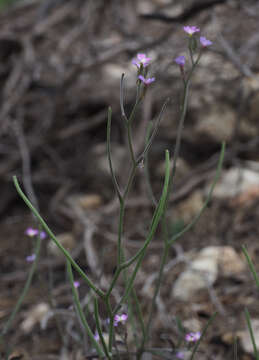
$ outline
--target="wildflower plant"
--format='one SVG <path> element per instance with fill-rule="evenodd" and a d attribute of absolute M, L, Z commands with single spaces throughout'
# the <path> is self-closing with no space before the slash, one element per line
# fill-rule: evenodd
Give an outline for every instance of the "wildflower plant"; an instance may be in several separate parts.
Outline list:
<path fill-rule="evenodd" d="M 122 73 L 120 88 L 120 101 L 121 117 L 126 129 L 128 148 L 131 168 L 126 183 L 124 187 L 119 183 L 114 170 L 111 153 L 111 140 L 112 108 L 108 108 L 107 137 L 107 152 L 112 182 L 119 202 L 119 212 L 117 242 L 117 253 L 116 268 L 109 286 L 105 291 L 101 289 L 98 283 L 94 283 L 90 276 L 80 267 L 58 240 L 47 224 L 22 190 L 15 176 L 14 183 L 18 193 L 35 216 L 44 232 L 56 245 L 66 258 L 67 272 L 72 291 L 75 310 L 85 332 L 89 338 L 96 355 L 100 358 L 114 359 L 125 353 L 129 356 L 133 354 L 135 359 L 141 359 L 145 352 L 154 353 L 150 344 L 150 337 L 156 305 L 157 297 L 161 288 L 165 265 L 167 261 L 170 248 L 176 241 L 198 221 L 210 200 L 222 166 L 224 154 L 224 143 L 222 148 L 215 178 L 203 207 L 193 221 L 176 234 L 170 237 L 169 226 L 166 215 L 169 199 L 169 195 L 173 187 L 177 161 L 179 154 L 184 123 L 186 116 L 191 78 L 201 58 L 204 48 L 212 44 L 204 37 L 200 37 L 200 49 L 194 36 L 201 30 L 195 26 L 186 26 L 182 29 L 188 34 L 188 46 L 190 61 L 188 67 L 186 57 L 182 55 L 175 58 L 175 62 L 180 68 L 180 72 L 183 85 L 183 98 L 180 108 L 180 116 L 176 141 L 173 157 L 173 166 L 170 172 L 170 160 L 169 150 L 165 150 L 165 174 L 160 197 L 157 201 L 151 191 L 151 198 L 154 205 L 154 209 L 149 228 L 144 242 L 140 249 L 131 258 L 126 258 L 124 251 L 123 237 L 126 202 L 135 178 L 138 167 L 142 164 L 146 166 L 149 151 L 155 138 L 159 125 L 168 102 L 166 99 L 154 124 L 150 123 L 147 132 L 146 141 L 140 154 L 136 154 L 134 147 L 132 130 L 138 109 L 141 105 L 150 85 L 155 82 L 155 78 L 148 75 L 151 62 L 151 58 L 140 52 L 132 62 L 136 69 L 136 99 L 131 111 L 127 115 L 124 105 L 124 93 L 125 77 Z M 141 303 L 134 287 L 135 280 L 149 245 L 153 238 L 160 223 L 162 224 L 163 249 L 154 292 L 146 321 L 143 316 Z M 94 311 L 92 315 L 95 322 L 95 328 L 91 327 L 86 318 L 79 296 L 78 288 L 83 282 L 87 284 L 93 295 Z M 124 287 L 119 300 L 116 304 L 112 305 L 111 299 L 113 291 L 121 275 L 123 275 Z M 190 333 L 186 335 L 185 342 L 195 343 L 193 356 L 207 328 L 201 333 Z M 132 326 L 135 342 L 130 352 L 127 343 L 127 326 Z M 118 350 L 116 343 L 116 332 L 123 333 L 124 345 L 124 350 Z M 27 231 L 27 236 L 35 236 L 41 241 L 43 237 L 42 231 L 31 229 Z M 99 311 L 99 303 L 102 303 L 108 316 L 105 327 Z M 35 269 L 38 253 L 36 248 L 35 257 L 32 265 Z M 80 282 L 74 280 L 74 271 L 80 278 Z M 10 326 L 10 321 L 1 336 L 5 335 Z M 146 172 L 147 182 L 150 182 L 148 170 Z M 178 358 L 183 358 L 183 354 L 179 351 Z M 127 307 L 127 312 L 121 311 Z M 108 341 L 105 333 L 108 332 Z M 12 320 L 15 314 L 11 314 Z"/>

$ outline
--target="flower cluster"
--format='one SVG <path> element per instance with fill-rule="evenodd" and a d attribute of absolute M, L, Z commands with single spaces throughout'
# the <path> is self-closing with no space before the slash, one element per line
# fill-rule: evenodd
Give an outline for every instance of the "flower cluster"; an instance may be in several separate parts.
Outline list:
<path fill-rule="evenodd" d="M 125 314 L 117 315 L 119 314 L 115 315 L 114 320 L 114 326 L 118 326 L 121 323 L 123 325 L 125 324 L 128 318 L 128 315 L 124 313 Z"/>
<path fill-rule="evenodd" d="M 45 239 L 47 235 L 46 234 L 44 231 L 40 231 L 36 229 L 34 229 L 30 227 L 25 231 L 25 234 L 30 237 L 34 237 L 38 235 L 39 235 L 41 239 Z"/>
<path fill-rule="evenodd" d="M 27 255 L 26 260 L 28 262 L 34 262 L 36 258 L 36 255 L 34 254 L 32 254 L 28 256 Z"/>
<path fill-rule="evenodd" d="M 201 335 L 201 333 L 199 332 L 191 332 L 186 334 L 185 339 L 187 342 L 192 343 L 196 342 L 200 339 Z"/>
<path fill-rule="evenodd" d="M 136 58 L 132 60 L 132 64 L 134 64 L 138 69 L 138 79 L 146 86 L 150 85 L 151 83 L 155 81 L 155 77 L 148 78 L 147 75 L 147 66 L 150 64 L 151 58 L 146 56 L 146 54 L 140 53 L 138 53 Z"/>
<path fill-rule="evenodd" d="M 137 77 L 142 81 L 144 85 L 148 85 L 155 81 L 155 77 L 149 78 L 144 78 L 144 76 L 140 75 Z"/>
<path fill-rule="evenodd" d="M 200 30 L 198 27 L 194 26 L 184 26 L 183 29 L 190 37 L 190 41 L 195 41 L 193 34 L 200 32 Z M 186 59 L 185 56 L 182 55 L 177 57 L 174 59 L 175 63 L 179 65 L 182 72 L 185 64 Z M 208 40 L 206 37 L 202 36 L 201 36 L 199 40 L 202 48 L 205 48 L 211 45 L 212 45 L 212 41 Z"/>
<path fill-rule="evenodd" d="M 185 32 L 191 36 L 195 33 L 198 32 L 200 32 L 200 29 L 198 27 L 194 26 L 184 26 L 183 29 Z"/>
<path fill-rule="evenodd" d="M 140 53 L 138 54 L 137 55 L 137 59 L 133 59 L 132 62 L 132 64 L 136 65 L 138 69 L 140 69 L 142 65 L 144 67 L 148 66 L 151 60 L 151 58 L 147 57 L 146 58 L 146 54 Z"/>

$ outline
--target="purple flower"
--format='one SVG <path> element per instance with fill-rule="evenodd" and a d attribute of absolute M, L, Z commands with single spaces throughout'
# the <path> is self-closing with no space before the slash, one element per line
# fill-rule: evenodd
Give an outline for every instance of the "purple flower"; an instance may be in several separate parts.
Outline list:
<path fill-rule="evenodd" d="M 203 47 L 206 47 L 212 45 L 212 42 L 209 40 L 205 38 L 207 37 L 200 37 L 200 42 Z"/>
<path fill-rule="evenodd" d="M 98 341 L 99 341 L 100 338 L 98 333 L 96 330 L 94 337 L 95 340 Z"/>
<path fill-rule="evenodd" d="M 38 231 L 37 229 L 29 228 L 25 231 L 25 234 L 29 236 L 30 237 L 34 237 L 34 236 L 38 235 Z"/>
<path fill-rule="evenodd" d="M 42 240 L 46 238 L 47 236 L 47 234 L 43 231 L 41 231 L 40 234 L 40 239 L 42 239 Z"/>
<path fill-rule="evenodd" d="M 27 256 L 26 259 L 27 262 L 31 262 L 35 261 L 36 257 L 36 255 L 34 254 Z"/>
<path fill-rule="evenodd" d="M 197 342 L 200 338 L 201 337 L 201 333 L 199 332 L 191 332 L 187 334 L 186 333 L 185 340 L 188 342 Z"/>
<path fill-rule="evenodd" d="M 75 288 L 78 288 L 80 286 L 80 282 L 78 281 L 74 281 L 74 283 L 73 283 Z"/>
<path fill-rule="evenodd" d="M 198 32 L 200 32 L 200 29 L 198 27 L 194 26 L 185 26 L 184 25 L 183 30 L 191 36 L 195 33 Z"/>
<path fill-rule="evenodd" d="M 152 59 L 145 56 L 147 55 L 140 53 L 138 54 L 137 55 L 137 59 L 133 59 L 132 62 L 132 64 L 136 65 L 139 69 L 141 66 L 142 65 L 144 67 L 148 66 L 151 60 Z"/>
<path fill-rule="evenodd" d="M 138 78 L 145 84 L 143 85 L 148 85 L 155 81 L 155 77 L 145 79 L 142 75 L 139 75 Z"/>
<path fill-rule="evenodd" d="M 184 359 L 184 353 L 180 351 L 179 350 L 176 354 L 176 357 L 179 359 Z"/>
<path fill-rule="evenodd" d="M 127 314 L 122 314 L 120 315 L 115 315 L 114 320 L 114 326 L 118 326 L 118 325 L 120 322 L 123 326 L 127 320 L 128 316 Z"/>
<path fill-rule="evenodd" d="M 180 66 L 183 67 L 185 64 L 185 56 L 177 56 L 179 57 L 175 58 L 175 62 Z"/>

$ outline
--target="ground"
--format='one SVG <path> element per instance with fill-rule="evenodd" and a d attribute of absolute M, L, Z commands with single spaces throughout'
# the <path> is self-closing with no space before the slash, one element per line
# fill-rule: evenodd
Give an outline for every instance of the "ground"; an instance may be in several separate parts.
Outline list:
<path fill-rule="evenodd" d="M 120 74 L 125 73 L 125 107 L 127 114 L 134 103 L 136 78 L 136 69 L 131 62 L 138 52 L 147 53 L 152 59 L 151 72 L 157 79 L 148 90 L 143 105 L 137 114 L 133 135 L 136 154 L 143 148 L 147 122 L 156 118 L 166 98 L 170 98 L 149 156 L 150 175 L 156 197 L 160 194 L 163 181 L 165 148 L 169 150 L 173 158 L 179 118 L 179 104 L 182 94 L 181 75 L 173 58 L 186 53 L 187 37 L 181 28 L 187 24 L 199 26 L 204 36 L 213 41 L 213 46 L 205 50 L 193 78 L 174 187 L 170 197 L 168 214 L 172 232 L 176 233 L 195 217 L 205 200 L 216 170 L 222 141 L 227 143 L 221 178 L 233 169 L 250 171 L 248 181 L 234 179 L 229 188 L 223 183 L 223 195 L 216 192 L 198 223 L 174 244 L 171 250 L 153 324 L 152 346 L 169 348 L 178 341 L 176 318 L 180 318 L 187 331 L 201 330 L 216 310 L 217 315 L 202 342 L 197 359 L 232 359 L 236 335 L 239 359 L 254 359 L 241 340 L 246 327 L 244 309 L 248 308 L 252 319 L 258 320 L 258 297 L 256 285 L 242 254 L 242 244 L 246 247 L 257 269 L 259 253 L 258 240 L 259 193 L 258 170 L 258 108 L 259 70 L 257 62 L 259 37 L 258 32 L 259 5 L 257 1 L 182 1 L 154 0 L 144 1 L 60 0 L 51 2 L 21 1 L 0 13 L 0 87 L 1 91 L 0 128 L 0 180 L 1 184 L 0 223 L 1 236 L 0 255 L 1 283 L 0 316 L 1 326 L 5 324 L 22 291 L 32 265 L 25 258 L 34 252 L 35 239 L 24 235 L 27 227 L 37 227 L 37 222 L 16 192 L 12 179 L 16 174 L 23 187 L 53 231 L 66 245 L 85 272 L 106 290 L 115 269 L 119 204 L 110 178 L 106 153 L 106 126 L 108 105 L 112 107 L 112 155 L 119 184 L 125 184 L 129 170 L 124 127 L 119 104 Z M 43 241 L 38 267 L 29 290 L 1 348 L 2 354 L 10 347 L 10 359 L 84 359 L 87 355 L 78 344 L 81 329 L 71 308 L 72 295 L 65 268 L 65 262 L 47 238 Z M 244 265 L 237 269 L 229 258 L 229 272 L 219 266 L 215 282 L 186 301 L 177 299 L 173 292 L 174 285 L 200 251 L 209 246 L 229 246 Z M 125 256 L 133 255 L 144 241 L 154 209 L 148 195 L 143 168 L 139 167 L 134 185 L 128 197 L 124 234 Z M 160 227 L 145 257 L 136 285 L 145 320 L 148 313 L 163 244 Z M 83 303 L 91 308 L 91 294 L 87 285 L 81 281 L 78 290 Z M 112 302 L 116 303 L 121 296 L 122 279 L 114 291 Z M 94 328 L 93 318 L 89 316 L 90 325 Z M 106 317 L 101 304 L 101 316 Z"/>

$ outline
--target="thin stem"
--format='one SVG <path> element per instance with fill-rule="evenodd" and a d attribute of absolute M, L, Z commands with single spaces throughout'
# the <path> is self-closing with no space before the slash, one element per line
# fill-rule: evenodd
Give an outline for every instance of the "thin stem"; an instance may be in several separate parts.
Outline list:
<path fill-rule="evenodd" d="M 250 256 L 249 255 L 245 246 L 243 244 L 242 249 L 242 250 L 245 256 L 251 272 L 253 276 L 255 281 L 258 288 L 259 290 L 259 279 L 257 274 L 253 263 Z"/>
<path fill-rule="evenodd" d="M 210 318 L 207 323 L 204 329 L 203 330 L 200 338 L 195 345 L 189 360 L 193 360 L 195 355 L 198 350 L 199 346 L 207 331 L 207 330 L 214 320 L 217 314 L 217 312 L 215 312 Z"/>
<path fill-rule="evenodd" d="M 100 357 L 104 357 L 104 354 L 100 346 L 96 340 L 95 341 L 94 335 L 89 326 L 84 315 L 79 299 L 77 291 L 74 285 L 74 279 L 71 264 L 69 260 L 68 259 L 66 263 L 67 265 L 67 270 L 70 283 L 72 290 L 73 298 L 75 307 L 80 319 L 82 324 L 86 331 L 86 332 L 90 339 L 92 344 L 95 348 L 97 352 Z"/>
<path fill-rule="evenodd" d="M 121 76 L 120 89 L 120 105 L 122 117 L 126 122 L 127 124 L 128 120 L 125 112 L 124 105 L 124 79 L 125 75 L 124 72 Z"/>
<path fill-rule="evenodd" d="M 136 164 L 135 156 L 133 148 L 132 139 L 132 132 L 130 119 L 127 124 L 127 133 L 128 143 L 130 154 L 131 160 L 134 165 Z"/>
<path fill-rule="evenodd" d="M 104 352 L 108 359 L 110 359 L 112 358 L 110 353 L 109 352 L 106 344 L 104 339 L 101 327 L 99 311 L 98 306 L 98 302 L 97 298 L 94 298 L 94 311 L 96 326 L 99 337 L 103 347 Z"/>
<path fill-rule="evenodd" d="M 110 302 L 110 298 L 108 297 L 106 297 L 105 302 L 106 308 L 108 312 L 109 320 L 109 337 L 108 350 L 110 354 L 112 352 L 112 348 L 114 337 L 114 318 L 111 305 Z"/>
<path fill-rule="evenodd" d="M 248 327 L 252 344 L 253 345 L 254 353 L 256 360 L 259 360 L 259 354 L 257 348 L 255 339 L 254 334 L 254 333 L 251 322 L 251 318 L 249 312 L 247 308 L 245 308 L 245 314 L 246 320 Z"/>
<path fill-rule="evenodd" d="M 141 250 L 138 256 L 137 262 L 129 280 L 126 287 L 124 294 L 118 304 L 114 309 L 113 313 L 117 312 L 121 305 L 127 298 L 133 287 L 134 282 L 135 278 L 143 259 L 145 255 L 146 249 L 153 237 L 159 223 L 162 215 L 164 211 L 164 208 L 168 192 L 169 181 L 170 177 L 170 164 L 169 153 L 170 152 L 166 151 L 166 171 L 164 185 L 161 198 L 152 220 L 151 228 L 148 235 L 144 245 Z M 128 261 L 125 265 L 127 266 Z"/>
<path fill-rule="evenodd" d="M 165 244 L 160 265 L 158 277 L 156 286 L 154 294 L 152 300 L 151 307 L 149 312 L 149 316 L 145 331 L 145 335 L 142 342 L 140 350 L 140 354 L 142 354 L 144 350 L 145 345 L 149 338 L 150 331 L 156 305 L 156 300 L 161 286 L 164 270 L 164 269 L 167 259 L 170 247 L 168 244 Z"/>
<path fill-rule="evenodd" d="M 73 259 L 69 253 L 60 243 L 50 229 L 39 213 L 34 207 L 26 196 L 21 189 L 16 176 L 13 177 L 14 184 L 18 193 L 26 204 L 30 209 L 36 217 L 42 226 L 43 228 L 50 237 L 51 239 L 62 252 L 64 255 L 70 262 L 75 269 L 86 282 L 95 292 L 96 294 L 102 298 L 104 298 L 105 295 L 103 291 L 97 288 L 80 267 Z"/>
<path fill-rule="evenodd" d="M 135 289 L 133 287 L 132 295 L 133 293 L 133 298 L 135 302 L 137 314 L 139 320 L 142 333 L 143 338 L 145 335 L 146 329 L 145 331 L 145 326 L 143 318 L 143 315 L 140 303 L 137 296 Z"/>
<path fill-rule="evenodd" d="M 108 109 L 108 113 L 107 132 L 107 151 L 109 166 L 113 184 L 117 195 L 120 202 L 122 199 L 122 197 L 120 189 L 114 172 L 113 167 L 111 156 L 111 128 L 112 110 L 110 106 Z"/>
<path fill-rule="evenodd" d="M 169 98 L 168 98 L 163 105 L 158 117 L 158 118 L 155 124 L 154 129 L 151 135 L 152 136 L 149 136 L 148 140 L 142 153 L 138 158 L 137 161 L 138 164 L 144 159 L 150 148 L 157 133 L 159 126 L 161 120 L 168 102 L 169 102 Z"/>
<path fill-rule="evenodd" d="M 41 247 L 41 243 L 40 234 L 37 238 L 35 249 L 35 253 L 36 257 L 31 267 L 25 284 L 21 294 L 9 318 L 2 331 L 0 335 L 0 344 L 2 344 L 3 338 L 7 333 L 12 324 L 14 319 L 20 308 L 26 296 L 29 289 L 35 272 L 37 267 L 40 251 Z"/>
<path fill-rule="evenodd" d="M 156 208 L 157 205 L 157 201 L 154 194 L 152 187 L 150 178 L 149 165 L 149 152 L 147 152 L 144 159 L 144 171 L 147 189 L 147 192 L 151 200 L 151 201 Z M 148 142 L 152 128 L 152 124 L 151 122 L 148 124 L 146 138 L 146 143 Z"/>
<path fill-rule="evenodd" d="M 183 102 L 182 106 L 180 119 L 177 131 L 177 135 L 175 148 L 173 156 L 173 164 L 172 171 L 171 180 L 170 191 L 172 187 L 176 170 L 176 166 L 179 155 L 181 143 L 183 129 L 184 127 L 184 123 L 186 115 L 188 102 L 189 89 L 190 85 L 190 80 L 189 78 L 184 86 L 184 93 Z"/>
<path fill-rule="evenodd" d="M 125 210 L 125 203 L 123 199 L 120 204 L 119 219 L 118 231 L 117 252 L 117 266 L 120 266 L 122 261 L 122 241 L 123 225 Z"/>

